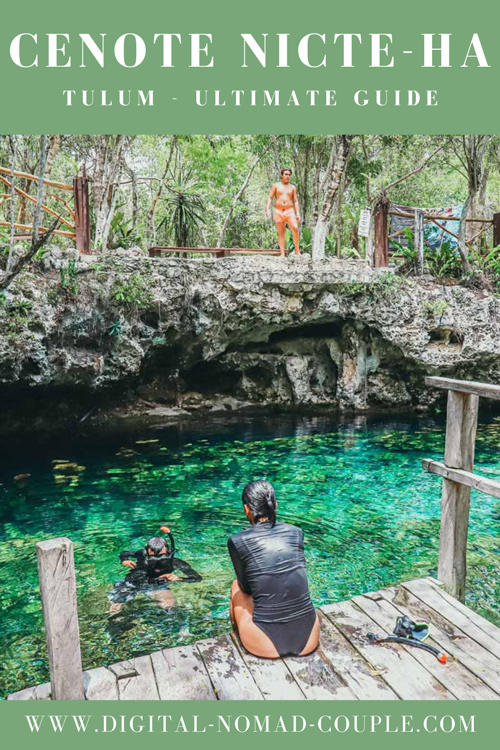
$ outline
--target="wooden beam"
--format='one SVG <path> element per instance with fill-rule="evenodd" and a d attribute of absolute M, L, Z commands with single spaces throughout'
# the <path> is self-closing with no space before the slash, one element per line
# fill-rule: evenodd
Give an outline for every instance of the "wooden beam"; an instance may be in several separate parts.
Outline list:
<path fill-rule="evenodd" d="M 64 218 L 58 213 L 43 203 L 41 205 L 41 209 L 47 213 L 48 213 L 56 218 L 71 229 L 75 228 L 74 224 L 73 224 Z M 14 186 L 15 192 L 20 195 L 27 200 L 36 205 L 38 200 L 18 187 Z M 12 187 L 11 183 L 6 179 L 0 176 L 0 181 L 8 187 Z"/>
<path fill-rule="evenodd" d="M 84 699 L 84 687 L 80 646 L 76 591 L 73 544 L 68 538 L 62 537 L 37 543 L 38 570 L 48 650 L 51 682 L 52 700 L 77 700 Z"/>
<path fill-rule="evenodd" d="M 22 178 L 30 181 L 39 182 L 39 177 L 26 173 L 17 171 L 13 171 L 4 167 L 0 167 L 0 173 Z M 73 192 L 73 187 L 65 183 L 54 182 L 50 180 L 44 179 L 43 182 L 45 185 Z"/>
<path fill-rule="evenodd" d="M 493 247 L 497 247 L 500 246 L 500 213 L 495 213 L 493 217 Z"/>
<path fill-rule="evenodd" d="M 76 236 L 75 232 L 72 232 L 60 230 L 53 230 L 52 234 L 61 236 L 74 238 Z M 33 227 L 30 225 L 15 223 L 14 226 L 15 229 L 27 230 L 32 232 Z M 0 226 L 9 227 L 11 226 L 10 222 L 0 221 Z M 50 230 L 45 227 L 39 227 L 39 233 L 45 233 Z"/>
<path fill-rule="evenodd" d="M 470 487 L 446 478 L 443 481 L 441 512 L 441 520 L 438 577 L 445 585 L 450 593 L 462 602 L 465 598 L 467 541 L 470 499 Z M 450 468 L 472 472 L 474 461 L 475 442 L 479 399 L 477 395 L 449 390 L 448 399 L 445 456 L 445 465 Z"/>
<path fill-rule="evenodd" d="M 468 393 L 493 399 L 500 400 L 500 386 L 492 384 L 481 383 L 472 381 L 466 381 L 458 380 L 442 377 L 432 377 L 426 377 L 425 382 L 427 386 L 454 391 L 462 393 Z"/>
<path fill-rule="evenodd" d="M 424 459 L 422 462 L 423 469 L 428 472 L 442 477 L 500 499 L 500 482 L 460 469 L 456 469 L 448 467 L 443 463 L 435 461 L 431 459 Z"/>
<path fill-rule="evenodd" d="M 388 234 L 388 204 L 382 202 L 377 208 L 375 214 L 375 228 L 374 232 L 375 236 L 374 253 L 374 267 L 388 267 L 388 253 L 389 249 Z"/>
<path fill-rule="evenodd" d="M 415 209 L 414 224 L 414 246 L 417 253 L 417 271 L 419 275 L 423 275 L 424 271 L 424 212 L 420 209 Z"/>
<path fill-rule="evenodd" d="M 90 211 L 89 202 L 88 179 L 84 176 L 77 176 L 74 180 L 75 225 L 76 237 L 76 246 L 78 251 L 83 254 L 90 254 L 91 250 Z"/>
<path fill-rule="evenodd" d="M 435 220 L 450 221 L 459 222 L 461 217 L 455 217 L 451 216 L 427 214 L 423 208 L 424 212 L 424 216 L 426 220 Z M 399 211 L 393 210 L 389 210 L 387 215 L 394 216 L 404 218 L 413 219 L 415 214 Z M 494 223 L 494 219 L 476 218 L 468 218 L 465 220 L 469 223 L 483 223 L 490 224 Z"/>

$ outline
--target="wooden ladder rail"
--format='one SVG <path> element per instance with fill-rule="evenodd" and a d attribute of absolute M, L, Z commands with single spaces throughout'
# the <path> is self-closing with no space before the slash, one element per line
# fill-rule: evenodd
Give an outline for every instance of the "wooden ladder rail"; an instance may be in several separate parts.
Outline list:
<path fill-rule="evenodd" d="M 448 390 L 448 398 L 444 463 L 426 459 L 422 463 L 424 470 L 443 477 L 438 577 L 444 584 L 448 592 L 463 602 L 465 598 L 467 563 L 467 541 L 469 520 L 470 494 L 472 488 L 493 496 L 500 498 L 500 483 L 473 473 L 478 414 L 479 396 L 500 400 L 500 386 L 469 381 L 464 381 L 441 377 L 427 377 L 425 383 L 429 386 Z"/>

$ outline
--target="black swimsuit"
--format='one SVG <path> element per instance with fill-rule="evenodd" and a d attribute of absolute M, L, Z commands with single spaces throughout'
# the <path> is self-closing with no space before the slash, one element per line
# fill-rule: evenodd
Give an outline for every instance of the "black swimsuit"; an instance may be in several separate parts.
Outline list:
<path fill-rule="evenodd" d="M 232 536 L 227 543 L 240 588 L 246 593 L 251 595 L 254 603 L 253 621 L 271 640 L 281 656 L 300 654 L 306 645 L 316 620 L 316 614 L 309 594 L 305 564 L 302 530 L 295 526 L 279 522 L 273 528 L 270 522 L 258 522 L 249 528 Z"/>

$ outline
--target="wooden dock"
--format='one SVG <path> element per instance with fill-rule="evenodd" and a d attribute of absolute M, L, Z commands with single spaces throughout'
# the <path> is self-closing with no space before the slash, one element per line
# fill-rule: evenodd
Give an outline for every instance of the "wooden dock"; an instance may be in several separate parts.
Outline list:
<path fill-rule="evenodd" d="M 358 700 L 362 699 L 407 700 L 411 699 L 434 700 L 500 699 L 500 629 L 445 592 L 444 588 L 434 579 L 425 578 L 356 597 L 351 600 L 324 606 L 320 609 L 321 627 L 320 648 L 311 656 L 266 660 L 249 655 L 232 635 L 200 641 L 192 645 L 167 649 L 109 666 L 96 668 L 84 673 L 85 697 L 89 700 L 107 699 L 126 700 L 300 700 L 307 699 Z M 414 620 L 428 620 L 431 624 L 431 637 L 427 642 L 448 653 L 448 664 L 440 664 L 434 656 L 421 650 L 396 644 L 375 645 L 368 640 L 367 632 L 391 634 L 397 616 L 407 614 Z M 51 687 L 49 683 L 10 695 L 8 700 L 51 700 Z"/>

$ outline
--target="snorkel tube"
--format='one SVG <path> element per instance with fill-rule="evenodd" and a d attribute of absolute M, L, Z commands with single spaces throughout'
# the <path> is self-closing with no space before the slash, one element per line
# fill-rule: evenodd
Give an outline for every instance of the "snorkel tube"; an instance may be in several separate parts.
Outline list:
<path fill-rule="evenodd" d="M 168 535 L 170 542 L 170 548 L 169 555 L 172 559 L 174 556 L 176 551 L 174 538 L 172 533 L 169 527 L 165 525 L 164 525 L 160 527 L 160 530 Z"/>
<path fill-rule="evenodd" d="M 426 622 L 415 623 L 408 616 L 402 616 L 397 618 L 395 627 L 391 636 L 378 636 L 372 633 L 368 633 L 367 637 L 370 642 L 375 644 L 392 643 L 397 643 L 422 649 L 434 655 L 440 663 L 446 664 L 447 660 L 447 654 L 432 646 L 423 642 L 429 636 L 430 630 L 430 624 Z"/>

